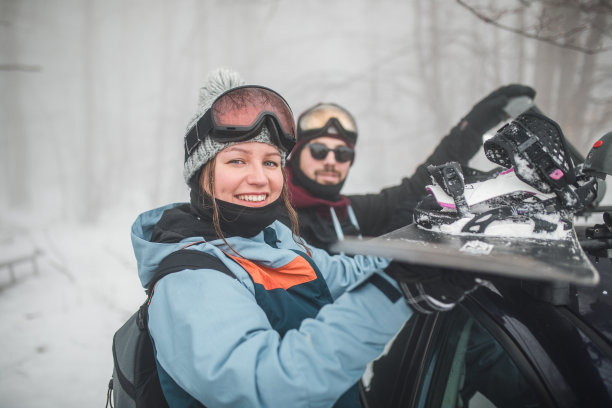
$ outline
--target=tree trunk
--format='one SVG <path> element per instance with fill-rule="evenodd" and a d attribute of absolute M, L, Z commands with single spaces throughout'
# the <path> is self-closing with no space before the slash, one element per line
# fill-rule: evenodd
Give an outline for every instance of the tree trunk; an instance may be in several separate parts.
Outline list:
<path fill-rule="evenodd" d="M 428 60 L 427 68 L 431 73 L 429 80 L 430 92 L 429 103 L 435 116 L 436 127 L 434 131 L 438 134 L 443 134 L 446 130 L 449 114 L 449 110 L 443 90 L 444 83 L 441 71 L 442 60 L 441 55 L 441 49 L 443 45 L 440 39 L 440 28 L 438 11 L 439 7 L 438 1 L 427 1 L 429 8 L 428 13 L 430 20 L 430 28 L 429 32 L 430 36 L 430 54 Z"/>
<path fill-rule="evenodd" d="M 519 35 L 514 36 L 517 45 L 516 72 L 516 78 L 517 82 L 521 83 L 525 82 L 526 61 L 525 38 Z M 520 30 L 525 30 L 525 14 L 524 9 L 521 9 L 517 16 L 518 21 L 517 24 Z"/>
<path fill-rule="evenodd" d="M 156 121 L 155 132 L 152 136 L 151 140 L 154 144 L 154 151 L 151 171 L 153 183 L 151 190 L 151 200 L 154 204 L 160 201 L 161 192 L 165 172 L 165 168 L 161 165 L 166 154 L 166 145 L 168 141 L 168 134 L 166 131 L 166 117 L 165 113 L 169 103 L 170 88 L 172 85 L 167 81 L 172 78 L 171 71 L 173 67 L 172 48 L 173 24 L 175 17 L 175 5 L 163 1 L 162 6 L 164 17 L 164 24 L 161 30 L 163 30 L 162 41 L 159 48 L 163 51 L 161 61 L 160 85 L 160 93 L 157 102 L 158 112 L 154 120 Z"/>
<path fill-rule="evenodd" d="M 502 81 L 501 76 L 501 63 L 502 63 L 499 50 L 504 48 L 503 44 L 500 43 L 500 30 L 495 28 L 492 32 L 492 42 L 491 46 L 490 51 L 491 58 L 490 65 L 492 69 L 492 75 L 493 83 L 497 86 L 501 85 Z M 490 0 L 491 7 L 495 4 L 495 0 Z"/>
<path fill-rule="evenodd" d="M 31 164 L 29 160 L 27 130 L 24 125 L 27 121 L 22 108 L 28 105 L 27 101 L 23 101 L 22 79 L 24 75 L 36 75 L 23 70 L 27 67 L 20 66 L 20 49 L 14 34 L 13 27 L 19 19 L 23 5 L 19 2 L 2 2 L 0 8 L 2 18 L 9 27 L 3 30 L 10 37 L 4 40 L 3 58 L 5 63 L 2 70 L 3 93 L 0 118 L 3 130 L 0 134 L 0 156 L 4 175 L 0 185 L 5 185 L 7 194 L 5 200 L 10 208 L 21 208 L 30 204 L 31 199 L 30 190 L 31 185 L 30 174 Z"/>
<path fill-rule="evenodd" d="M 80 158 L 76 161 L 80 163 L 76 170 L 77 174 L 78 186 L 76 190 L 76 202 L 83 204 L 76 207 L 78 221 L 95 223 L 100 215 L 100 204 L 98 198 L 98 193 L 100 188 L 96 173 L 98 160 L 94 160 L 95 155 L 99 154 L 96 141 L 99 136 L 95 115 L 95 100 L 96 96 L 94 75 L 95 43 L 95 34 L 96 28 L 94 14 L 95 2 L 84 2 L 84 20 L 81 45 L 83 58 L 83 95 L 83 125 L 81 132 L 84 136 L 79 150 L 73 153 Z"/>
<path fill-rule="evenodd" d="M 571 97 L 575 90 L 577 78 L 576 72 L 579 53 L 573 50 L 557 47 L 556 46 L 555 51 L 556 60 L 553 65 L 558 72 L 555 87 L 557 94 L 555 100 L 555 119 L 561 126 L 564 131 L 566 138 L 573 143 L 575 134 L 571 126 L 571 122 L 568 122 L 570 111 L 578 109 L 584 111 L 585 106 L 575 106 Z M 555 31 L 561 31 L 566 27 L 572 27 L 576 18 L 575 11 L 568 9 L 558 11 L 559 18 L 555 19 L 557 26 L 550 28 Z"/>
<path fill-rule="evenodd" d="M 594 106 L 590 103 L 589 96 L 595 85 L 595 75 L 597 64 L 598 54 L 583 54 L 579 78 L 574 94 L 570 97 L 573 102 L 574 109 L 568 112 L 569 118 L 568 123 L 576 137 L 576 142 L 577 146 L 582 152 L 588 149 L 592 139 L 602 135 L 592 134 L 599 130 L 594 126 L 598 121 L 596 117 Z M 603 38 L 603 33 L 598 30 L 591 30 L 590 34 L 587 38 L 585 46 L 589 48 L 594 48 L 598 46 Z M 598 27 L 602 26 L 606 17 L 603 13 L 595 16 L 595 22 L 594 26 Z M 612 121 L 609 116 L 605 115 L 601 118 L 610 125 Z M 592 113 L 588 116 L 593 119 L 591 123 L 586 121 L 587 113 Z"/>

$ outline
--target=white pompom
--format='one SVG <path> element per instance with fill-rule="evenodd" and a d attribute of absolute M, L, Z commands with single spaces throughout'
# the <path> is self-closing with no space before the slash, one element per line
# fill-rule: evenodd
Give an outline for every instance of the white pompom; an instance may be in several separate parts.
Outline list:
<path fill-rule="evenodd" d="M 247 84 L 238 72 L 225 68 L 218 68 L 210 73 L 204 86 L 201 87 L 199 91 L 199 99 L 196 113 L 189 122 L 185 131 L 188 132 L 205 112 L 210 108 L 213 102 L 219 95 L 228 90 L 240 86 Z"/>
<path fill-rule="evenodd" d="M 200 89 L 198 106 L 199 110 L 204 110 L 209 108 L 217 96 L 230 89 L 240 86 L 245 85 L 246 83 L 239 73 L 226 68 L 218 68 L 209 74 L 206 84 L 202 87 Z"/>

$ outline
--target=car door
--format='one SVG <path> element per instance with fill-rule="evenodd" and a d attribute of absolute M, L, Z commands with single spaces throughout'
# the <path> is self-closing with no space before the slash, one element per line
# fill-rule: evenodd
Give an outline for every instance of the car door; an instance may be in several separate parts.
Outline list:
<path fill-rule="evenodd" d="M 365 407 L 468 407 L 472 408 L 511 407 L 547 407 L 554 406 L 544 386 L 522 353 L 516 348 L 503 330 L 487 319 L 486 314 L 477 313 L 464 305 L 460 305 L 450 312 L 425 316 L 416 314 L 407 323 L 380 358 L 372 364 L 362 381 L 362 398 Z"/>

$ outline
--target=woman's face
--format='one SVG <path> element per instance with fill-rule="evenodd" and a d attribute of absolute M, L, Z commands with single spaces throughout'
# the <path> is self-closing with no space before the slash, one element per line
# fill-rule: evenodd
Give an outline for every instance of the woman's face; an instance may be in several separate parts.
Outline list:
<path fill-rule="evenodd" d="M 275 201 L 280 197 L 283 186 L 283 176 L 281 164 L 281 156 L 278 150 L 273 146 L 265 143 L 255 142 L 246 142 L 229 146 L 217 154 L 214 164 L 214 194 L 217 199 L 232 203 L 249 207 L 262 207 Z M 204 180 L 204 189 L 209 193 L 208 183 Z"/>

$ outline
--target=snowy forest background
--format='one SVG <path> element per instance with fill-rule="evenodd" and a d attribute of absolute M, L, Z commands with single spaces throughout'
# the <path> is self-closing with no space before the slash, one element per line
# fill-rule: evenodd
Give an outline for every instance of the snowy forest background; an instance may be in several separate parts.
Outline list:
<path fill-rule="evenodd" d="M 480 99 L 502 84 L 525 83 L 537 89 L 536 105 L 560 124 L 567 138 L 585 155 L 594 141 L 612 128 L 612 5 L 610 0 L 497 0 L 296 0 L 0 0 L 0 344 L 0 407 L 102 406 L 112 367 L 110 348 L 113 333 L 143 300 L 129 239 L 130 222 L 142 211 L 171 202 L 188 200 L 187 189 L 182 178 L 182 137 L 187 123 L 195 112 L 198 89 L 212 69 L 223 66 L 238 70 L 248 82 L 272 87 L 286 97 L 296 114 L 317 102 L 337 102 L 355 113 L 360 131 L 356 160 L 343 192 L 350 193 L 377 191 L 411 173 L 455 123 Z M 22 262 L 9 269 L 5 261 L 38 252 L 35 263 Z M 481 156 L 473 164 L 484 169 L 491 166 Z"/>

